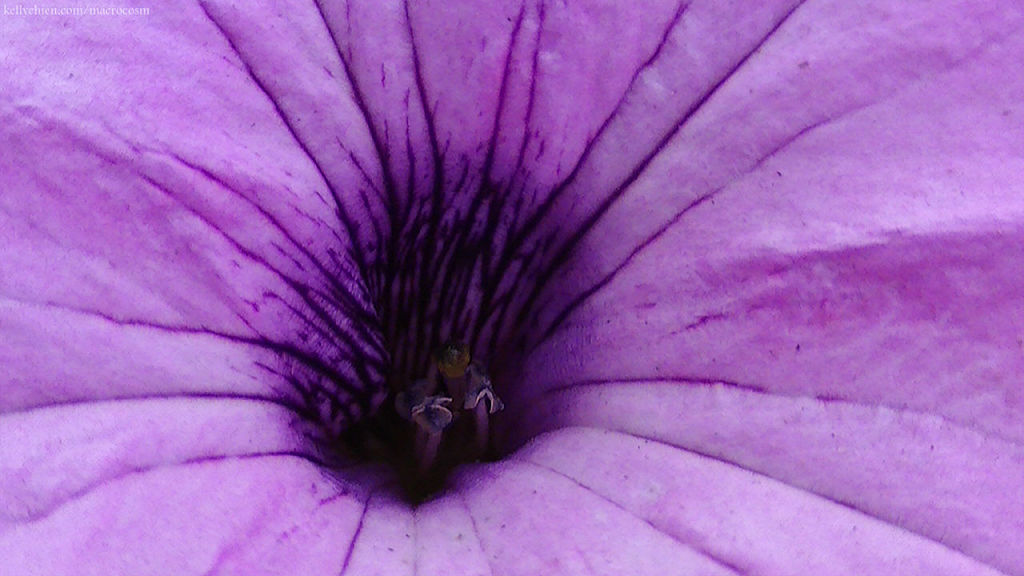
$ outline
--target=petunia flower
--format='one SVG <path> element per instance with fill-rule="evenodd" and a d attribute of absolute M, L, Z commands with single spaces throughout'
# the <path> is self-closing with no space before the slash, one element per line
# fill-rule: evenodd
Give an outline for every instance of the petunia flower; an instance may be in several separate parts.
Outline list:
<path fill-rule="evenodd" d="M 959 574 L 1024 575 L 1024 147 L 1024 7 L 1016 1 L 874 1 L 508 2 L 319 0 L 312 2 L 186 2 L 103 15 L 8 4 L 0 24 L 0 574 L 497 574 Z"/>

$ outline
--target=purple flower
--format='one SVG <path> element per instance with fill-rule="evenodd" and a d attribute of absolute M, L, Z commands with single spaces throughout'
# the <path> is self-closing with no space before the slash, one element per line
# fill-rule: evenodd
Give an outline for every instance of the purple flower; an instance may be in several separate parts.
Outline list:
<path fill-rule="evenodd" d="M 1024 276 L 1024 99 L 1024 8 L 1012 1 L 587 3 L 323 2 L 317 3 L 208 3 L 148 7 L 145 14 L 48 14 L 28 6 L 4 6 L 0 35 L 0 574 L 1024 574 Z M 458 339 L 471 354 L 444 365 L 437 347 Z"/>

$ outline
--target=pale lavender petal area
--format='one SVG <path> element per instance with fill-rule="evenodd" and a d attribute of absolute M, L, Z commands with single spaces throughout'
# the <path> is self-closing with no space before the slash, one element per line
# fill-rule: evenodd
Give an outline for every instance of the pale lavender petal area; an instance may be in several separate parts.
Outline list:
<path fill-rule="evenodd" d="M 875 574 L 1024 575 L 1024 279 L 1024 154 L 1023 8 L 1014 2 L 669 1 L 579 3 L 323 2 L 186 3 L 133 18 L 4 16 L 0 21 L 0 574 L 710 574 Z M 314 434 L 355 422 L 381 405 L 387 369 L 386 336 L 406 329 L 378 299 L 386 243 L 431 233 L 417 218 L 437 205 L 448 233 L 485 263 L 443 323 L 474 325 L 491 355 L 493 385 L 507 407 L 494 420 L 506 459 L 460 466 L 438 497 L 415 507 L 402 500 L 392 472 L 382 464 L 328 461 Z M 444 301 L 425 270 L 412 277 L 434 302 Z M 419 324 L 406 331 L 426 337 L 438 328 Z"/>
<path fill-rule="evenodd" d="M 587 428 L 567 428 L 543 437 L 514 457 L 569 482 L 600 500 L 593 507 L 627 512 L 684 546 L 727 562 L 739 573 L 796 574 L 882 574 L 887 573 L 989 575 L 1002 573 L 921 535 L 734 464 L 636 436 Z"/>
<path fill-rule="evenodd" d="M 705 198 L 612 275 L 593 275 L 607 286 L 581 305 L 536 356 L 540 370 L 530 371 L 534 399 L 517 405 L 546 406 L 547 421 L 531 409 L 529 433 L 573 424 L 612 429 L 658 441 L 806 490 L 841 509 L 852 508 L 1012 574 L 1024 564 L 1021 534 L 1024 529 L 1024 429 L 1021 425 L 1022 313 L 1021 269 L 1022 161 L 1014 146 L 1024 135 L 1018 117 L 1024 81 L 1016 72 L 1015 56 L 1024 45 L 1019 19 L 1003 15 L 990 21 L 990 32 L 971 35 L 961 47 L 934 50 L 934 37 L 943 37 L 942 20 L 920 22 L 930 30 L 913 62 L 920 68 L 898 85 L 862 95 L 873 77 L 861 78 L 845 99 L 835 98 L 836 90 L 765 94 L 763 72 L 737 73 L 721 94 L 722 108 L 709 102 L 706 121 L 687 124 L 636 189 L 671 207 L 665 184 L 683 164 L 667 158 L 689 156 L 699 141 L 707 150 L 728 136 L 713 125 L 715 114 L 741 116 L 765 100 L 778 102 L 775 117 L 744 124 L 758 134 L 792 123 L 789 136 L 755 141 L 740 174 L 698 187 L 676 203 Z M 811 43 L 803 50 L 761 54 L 791 86 L 829 50 L 827 43 Z M 552 374 L 544 357 L 579 357 L 570 374 Z M 626 252 L 595 231 L 595 253 Z M 815 121 L 791 119 L 817 107 L 832 111 Z M 792 22 L 822 19 L 811 3 Z M 903 50 L 914 36 L 905 32 L 894 39 Z M 588 342 L 586 353 L 576 355 L 581 337 Z"/>
<path fill-rule="evenodd" d="M 2 573 L 73 574 L 338 573 L 368 497 L 365 487 L 381 482 L 348 471 L 343 482 L 325 475 L 311 444 L 296 431 L 295 399 L 278 366 L 281 349 L 316 350 L 317 331 L 303 329 L 300 286 L 323 288 L 346 281 L 346 239 L 332 213 L 328 186 L 269 101 L 200 6 L 154 7 L 151 16 L 127 20 L 107 18 L 3 18 L 3 87 L 0 224 L 4 252 L 0 262 L 0 364 L 0 512 Z M 339 130 L 353 150 L 369 139 Z M 321 67 L 314 59 L 296 59 L 292 67 Z M 317 94 L 335 96 L 322 86 Z"/>

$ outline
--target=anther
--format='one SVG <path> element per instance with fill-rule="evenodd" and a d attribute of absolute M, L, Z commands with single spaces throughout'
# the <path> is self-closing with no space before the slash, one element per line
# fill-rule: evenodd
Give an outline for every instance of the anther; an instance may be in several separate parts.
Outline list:
<path fill-rule="evenodd" d="M 468 382 L 462 408 L 467 410 L 474 409 L 485 399 L 487 403 L 486 410 L 489 414 L 494 414 L 502 410 L 504 406 L 501 400 L 497 396 L 494 391 L 490 380 L 479 364 L 474 362 L 467 368 Z"/>
<path fill-rule="evenodd" d="M 452 404 L 452 399 L 444 396 L 428 396 L 423 401 L 412 407 L 411 412 L 411 419 L 423 430 L 431 434 L 439 434 L 451 423 L 454 417 L 452 412 L 448 407 Z"/>

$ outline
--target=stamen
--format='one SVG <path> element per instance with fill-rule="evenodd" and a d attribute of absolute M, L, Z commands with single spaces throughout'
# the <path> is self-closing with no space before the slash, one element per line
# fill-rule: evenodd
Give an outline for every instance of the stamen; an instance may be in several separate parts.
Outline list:
<path fill-rule="evenodd" d="M 503 409 L 504 405 L 494 392 L 490 379 L 479 364 L 475 362 L 467 369 L 468 379 L 468 384 L 464 398 L 463 409 L 475 409 L 482 400 L 487 400 L 487 413 L 494 414 Z"/>
<path fill-rule="evenodd" d="M 414 454 L 418 481 L 427 481 L 439 471 L 433 469 L 439 460 L 446 466 L 453 462 L 477 459 L 485 455 L 488 447 L 490 430 L 489 417 L 503 409 L 504 405 L 494 392 L 490 379 L 481 363 L 473 361 L 465 344 L 448 344 L 435 354 L 435 362 L 430 365 L 428 378 L 417 380 L 396 395 L 395 408 L 400 416 L 414 425 Z M 446 428 L 452 430 L 447 441 L 444 455 L 439 456 Z M 451 426 L 464 412 L 473 414 L 459 426 Z"/>
<path fill-rule="evenodd" d="M 472 411 L 474 416 L 474 439 L 475 457 L 479 457 L 486 452 L 489 439 L 489 416 L 494 414 L 503 409 L 504 405 L 494 392 L 489 378 L 478 363 L 472 362 L 467 371 L 468 384 L 463 401 L 463 409 Z"/>
<path fill-rule="evenodd" d="M 420 428 L 433 433 L 440 433 L 453 421 L 453 413 L 448 407 L 452 402 L 451 398 L 443 396 L 429 396 L 421 403 L 413 407 L 411 413 L 412 419 Z"/>
<path fill-rule="evenodd" d="M 436 459 L 442 435 L 441 433 L 432 433 L 421 428 L 417 428 L 415 438 L 415 451 L 417 463 L 416 469 L 418 477 L 425 477 L 433 465 Z"/>
<path fill-rule="evenodd" d="M 395 402 L 396 412 L 406 420 L 412 420 L 412 412 L 413 408 L 423 403 L 427 397 L 433 394 L 436 390 L 437 386 L 433 379 L 421 379 L 416 381 L 405 390 L 400 392 L 396 395 Z"/>
<path fill-rule="evenodd" d="M 486 453 L 489 440 L 489 415 L 483 404 L 478 404 L 473 410 L 475 429 L 473 440 L 474 442 L 474 457 L 478 458 Z"/>
<path fill-rule="evenodd" d="M 444 429 L 452 423 L 454 416 L 447 406 L 451 405 L 452 399 L 444 396 L 428 396 L 424 401 L 413 407 L 411 411 L 412 420 L 416 425 L 415 450 L 418 474 L 423 475 L 432 467 L 437 455 Z"/>

